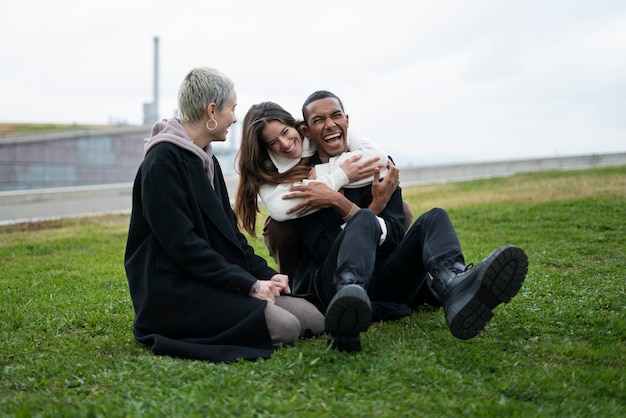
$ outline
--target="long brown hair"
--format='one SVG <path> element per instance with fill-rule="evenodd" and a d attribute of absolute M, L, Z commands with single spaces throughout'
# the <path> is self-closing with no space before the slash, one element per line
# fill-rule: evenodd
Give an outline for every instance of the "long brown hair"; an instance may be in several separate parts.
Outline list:
<path fill-rule="evenodd" d="M 292 115 L 275 102 L 264 102 L 251 106 L 244 118 L 243 122 L 241 143 L 237 156 L 237 166 L 239 178 L 234 207 L 240 226 L 252 236 L 256 236 L 255 228 L 258 211 L 258 194 L 261 186 L 267 184 L 279 184 L 300 181 L 308 177 L 310 170 L 310 164 L 304 159 L 294 167 L 284 173 L 280 174 L 270 158 L 266 144 L 261 135 L 264 128 L 272 121 L 277 121 L 296 129 L 303 138 L 302 122 L 295 120 Z"/>

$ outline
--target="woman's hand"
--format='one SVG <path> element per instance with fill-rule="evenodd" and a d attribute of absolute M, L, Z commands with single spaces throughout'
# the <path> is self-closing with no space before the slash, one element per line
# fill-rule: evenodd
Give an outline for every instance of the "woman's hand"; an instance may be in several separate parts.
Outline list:
<path fill-rule="evenodd" d="M 279 290 L 279 293 L 284 294 L 291 294 L 291 291 L 289 285 L 289 280 L 287 275 L 281 274 L 277 274 L 273 276 L 272 276 L 270 280 L 272 281 Z"/>
<path fill-rule="evenodd" d="M 253 289 L 250 293 L 250 296 L 261 300 L 265 300 L 269 303 L 274 304 L 276 299 L 280 294 L 280 290 L 275 281 L 269 280 L 258 280 L 257 282 L 259 285 L 257 290 Z"/>
<path fill-rule="evenodd" d="M 376 171 L 384 167 L 385 164 L 377 163 L 380 159 L 377 157 L 370 158 L 363 161 L 358 161 L 363 157 L 360 155 L 355 155 L 350 157 L 339 166 L 345 173 L 350 183 L 364 179 L 373 177 Z"/>
<path fill-rule="evenodd" d="M 290 294 L 291 292 L 289 284 L 288 276 L 283 274 L 277 274 L 272 276 L 270 280 L 258 280 L 258 289 L 254 290 L 254 289 L 250 292 L 250 296 L 258 299 L 265 300 L 269 303 L 275 303 L 276 298 L 281 294 Z"/>

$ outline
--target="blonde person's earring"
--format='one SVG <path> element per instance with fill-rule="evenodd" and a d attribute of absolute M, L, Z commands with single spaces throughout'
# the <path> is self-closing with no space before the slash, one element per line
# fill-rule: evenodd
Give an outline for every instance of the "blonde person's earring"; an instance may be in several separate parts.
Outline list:
<path fill-rule="evenodd" d="M 216 129 L 218 124 L 216 120 L 212 118 L 208 120 L 205 125 L 208 130 L 211 131 L 215 130 Z M 209 122 L 213 122 L 214 124 L 213 128 L 209 127 Z"/>

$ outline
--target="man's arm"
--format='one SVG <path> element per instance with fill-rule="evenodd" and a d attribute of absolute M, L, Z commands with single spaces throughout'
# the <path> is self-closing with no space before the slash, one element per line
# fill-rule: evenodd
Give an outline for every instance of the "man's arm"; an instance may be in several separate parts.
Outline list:
<path fill-rule="evenodd" d="M 327 185 L 332 191 L 338 191 L 352 181 L 359 183 L 366 180 L 366 184 L 371 183 L 375 173 L 380 172 L 381 164 L 378 164 L 379 157 L 378 156 L 365 159 L 359 155 L 349 155 L 345 153 L 346 157 L 340 167 L 333 171 L 324 175 L 315 177 L 315 173 L 311 176 L 316 178 L 310 180 L 306 179 L 301 182 L 289 184 L 266 184 L 260 187 L 259 191 L 259 195 L 263 203 L 268 210 L 272 218 L 280 222 L 295 218 L 304 214 L 300 214 L 295 211 L 287 211 L 290 207 L 300 204 L 297 196 L 291 196 L 290 199 L 296 199 L 290 201 L 284 200 L 283 197 L 288 194 L 293 186 L 304 185 L 312 183 L 322 183 Z M 312 170 L 312 174 L 317 169 L 329 163 L 316 165 Z M 327 207 L 334 203 L 330 202 L 325 206 L 318 207 Z M 310 213 L 316 209 L 311 209 L 305 213 Z"/>
<path fill-rule="evenodd" d="M 381 213 L 388 203 L 391 197 L 400 184 L 399 177 L 399 169 L 389 160 L 388 167 L 388 172 L 384 179 L 379 180 L 379 174 L 375 174 L 375 177 L 371 187 L 372 201 L 368 207 L 371 210 L 377 215 Z"/>
<path fill-rule="evenodd" d="M 360 207 L 353 203 L 340 193 L 332 191 L 331 189 L 321 183 L 315 183 L 313 182 L 306 185 L 299 185 L 291 188 L 292 193 L 283 196 L 283 199 L 299 199 L 299 202 L 286 211 L 290 214 L 295 213 L 299 216 L 303 216 L 313 211 L 323 208 L 332 207 L 336 209 L 339 215 L 347 221 L 350 215 L 355 213 Z M 378 171 L 375 172 L 371 188 L 372 201 L 366 208 L 371 210 L 378 215 L 382 212 L 388 203 L 391 197 L 399 185 L 399 171 L 391 161 L 388 162 L 388 172 L 384 179 L 380 180 Z"/>
<path fill-rule="evenodd" d="M 290 191 L 292 192 L 282 197 L 286 200 L 298 199 L 300 201 L 287 210 L 287 214 L 297 214 L 297 216 L 303 216 L 313 211 L 325 208 L 334 208 L 342 218 L 348 215 L 353 205 L 351 201 L 344 196 L 341 192 L 334 191 L 324 183 L 312 182 L 311 183 L 292 186 Z"/>

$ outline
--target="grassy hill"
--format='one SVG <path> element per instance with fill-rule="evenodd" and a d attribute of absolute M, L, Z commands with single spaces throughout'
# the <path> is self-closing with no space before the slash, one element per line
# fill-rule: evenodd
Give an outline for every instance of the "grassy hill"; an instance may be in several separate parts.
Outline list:
<path fill-rule="evenodd" d="M 434 416 L 515 416 L 626 417 L 626 282 L 624 278 L 626 230 L 626 166 L 575 171 L 538 173 L 495 179 L 406 188 L 403 192 L 416 214 L 437 205 L 448 209 L 460 236 L 467 261 L 476 263 L 501 244 L 517 244 L 529 254 L 529 275 L 517 297 L 496 309 L 493 321 L 472 341 L 457 340 L 449 333 L 441 310 L 423 309 L 399 321 L 373 324 L 363 337 L 363 352 L 354 355 L 327 350 L 324 338 L 303 341 L 275 352 L 270 360 L 225 365 L 155 356 L 134 341 L 131 334 L 132 309 L 122 263 L 129 216 L 115 216 L 60 220 L 0 227 L 0 416 L 328 416 Z M 268 257 L 261 239 L 251 240 L 258 253 Z"/>
<path fill-rule="evenodd" d="M 38 132 L 83 129 L 104 127 L 100 125 L 85 125 L 69 124 L 29 123 L 0 123 L 0 135 L 5 134 L 17 133 Z"/>

